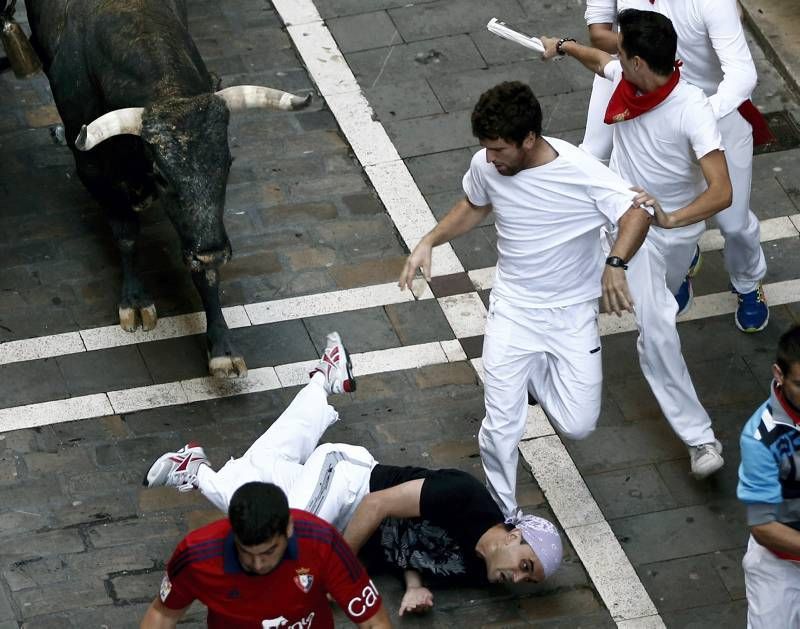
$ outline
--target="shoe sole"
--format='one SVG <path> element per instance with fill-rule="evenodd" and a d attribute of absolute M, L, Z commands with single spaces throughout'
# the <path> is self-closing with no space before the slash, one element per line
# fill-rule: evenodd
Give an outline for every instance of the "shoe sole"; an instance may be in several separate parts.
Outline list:
<path fill-rule="evenodd" d="M 736 327 L 742 332 L 748 334 L 758 333 L 766 328 L 768 324 L 769 320 L 769 311 L 766 318 L 764 322 L 760 327 L 756 327 L 746 328 L 742 327 L 738 320 L 734 312 L 734 318 Z"/>
<path fill-rule="evenodd" d="M 352 364 L 349 352 L 346 347 L 342 342 L 342 347 L 344 351 L 346 359 L 345 363 L 346 367 L 347 374 L 347 378 L 350 383 L 351 387 L 350 393 L 355 392 L 357 388 L 356 380 L 352 373 Z M 344 387 L 344 383 L 342 386 Z"/>

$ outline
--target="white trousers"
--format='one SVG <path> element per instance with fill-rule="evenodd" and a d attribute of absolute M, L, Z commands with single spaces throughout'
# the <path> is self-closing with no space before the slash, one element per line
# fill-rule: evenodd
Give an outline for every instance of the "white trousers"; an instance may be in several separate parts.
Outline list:
<path fill-rule="evenodd" d="M 321 384 L 313 379 L 297 395 L 289 406 L 258 440 L 238 459 L 231 459 L 217 472 L 206 466 L 199 468 L 198 485 L 204 496 L 222 511 L 226 513 L 231 497 L 238 487 L 250 481 L 270 482 L 278 486 L 286 493 L 290 507 L 310 511 L 343 531 L 361 500 L 369 491 L 370 474 L 377 462 L 364 447 L 329 443 L 317 447 L 317 443 L 327 428 L 338 420 L 338 412 L 327 403 L 327 396 Z"/>
<path fill-rule="evenodd" d="M 686 275 L 693 251 L 704 230 L 704 224 L 700 223 L 682 228 L 667 230 L 651 227 L 644 243 L 630 261 L 626 276 L 633 301 L 639 334 L 637 348 L 641 369 L 664 415 L 683 442 L 690 446 L 713 442 L 714 438 L 710 417 L 699 401 L 681 350 L 681 344 L 676 325 L 677 303 L 673 295 Z"/>
<path fill-rule="evenodd" d="M 608 166 L 613 144 L 613 126 L 604 123 L 605 114 L 614 86 L 613 82 L 595 74 L 589 103 L 584 137 L 580 147 Z"/>
<path fill-rule="evenodd" d="M 528 391 L 535 397 L 555 427 L 568 438 L 579 439 L 586 437 L 594 430 L 599 416 L 601 400 L 602 370 L 599 333 L 597 323 L 598 305 L 596 300 L 562 308 L 526 309 L 516 307 L 491 295 L 483 351 L 485 415 L 479 433 L 480 453 L 489 491 L 506 516 L 515 513 L 517 508 L 515 493 L 518 456 L 517 448 L 525 429 Z"/>
<path fill-rule="evenodd" d="M 732 205 L 714 217 L 724 238 L 724 261 L 733 286 L 740 293 L 750 292 L 756 289 L 758 282 L 766 275 L 766 262 L 760 242 L 760 225 L 750 207 L 753 149 L 752 127 L 739 113 L 735 110 L 718 121 L 733 190 Z"/>
<path fill-rule="evenodd" d="M 744 571 L 748 609 L 748 629 L 800 629 L 800 563 L 778 558 L 770 551 L 756 542 L 751 536 L 742 564 Z"/>

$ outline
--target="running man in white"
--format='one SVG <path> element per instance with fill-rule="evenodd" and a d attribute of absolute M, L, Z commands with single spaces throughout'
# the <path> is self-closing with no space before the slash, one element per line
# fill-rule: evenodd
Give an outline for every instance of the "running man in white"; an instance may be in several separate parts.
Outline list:
<path fill-rule="evenodd" d="M 580 45 L 573 41 L 542 37 L 545 60 L 560 54 L 571 56 L 615 87 L 604 118 L 614 133 L 610 168 L 624 179 L 646 188 L 654 198 L 646 200 L 655 207 L 655 221 L 637 255 L 631 260 L 628 281 L 633 296 L 639 336 L 637 344 L 641 368 L 663 412 L 677 434 L 689 448 L 692 473 L 701 479 L 722 468 L 721 444 L 716 440 L 709 416 L 698 399 L 682 353 L 676 322 L 678 307 L 673 295 L 678 292 L 705 226 L 704 220 L 729 206 L 731 199 L 731 186 L 716 120 L 707 98 L 700 89 L 683 81 L 675 60 L 677 36 L 669 19 L 657 12 L 628 9 L 619 13 L 619 61 L 601 50 Z"/>
<path fill-rule="evenodd" d="M 579 148 L 561 140 L 541 135 L 542 109 L 530 88 L 518 81 L 499 84 L 482 95 L 472 113 L 472 131 L 484 148 L 475 154 L 462 182 L 465 194 L 431 232 L 424 236 L 407 260 L 399 282 L 401 289 L 410 286 L 418 268 L 430 279 L 432 248 L 470 231 L 494 210 L 498 259 L 487 320 L 483 349 L 485 417 L 478 435 L 482 461 L 490 492 L 508 516 L 516 511 L 517 446 L 525 428 L 528 391 L 538 401 L 556 428 L 567 437 L 580 440 L 594 431 L 600 412 L 602 373 L 597 298 L 602 294 L 605 309 L 618 314 L 633 307 L 623 269 L 645 239 L 651 215 L 638 205 L 628 183 Z M 599 229 L 610 222 L 618 227 L 618 235 L 604 267 Z"/>
<path fill-rule="evenodd" d="M 724 260 L 738 303 L 735 319 L 736 327 L 745 332 L 756 332 L 766 328 L 769 313 L 761 282 L 766 273 L 766 262 L 760 243 L 760 225 L 750 208 L 753 151 L 754 139 L 758 143 L 768 142 L 770 133 L 761 115 L 750 100 L 757 78 L 756 70 L 745 37 L 735 0 L 591 0 L 592 44 L 614 55 L 619 49 L 612 29 L 618 11 L 629 8 L 659 12 L 670 19 L 678 35 L 677 56 L 683 62 L 682 75 L 687 82 L 702 89 L 708 97 L 720 129 L 733 189 L 732 205 L 714 217 L 724 238 Z M 699 249 L 696 249 L 693 267 L 699 267 Z M 595 155 L 600 159 L 608 159 L 607 155 Z M 689 281 L 686 291 L 692 289 Z"/>
<path fill-rule="evenodd" d="M 328 401 L 328 395 L 356 390 L 349 357 L 337 333 L 328 334 L 325 351 L 309 381 L 289 406 L 241 458 L 231 460 L 214 472 L 202 448 L 196 442 L 158 457 L 144 477 L 144 486 L 172 486 L 181 491 L 198 490 L 224 513 L 237 488 L 251 481 L 273 482 L 286 492 L 291 507 L 309 511 L 335 525 L 356 553 L 373 536 L 388 563 L 403 570 L 406 587 L 399 613 L 426 611 L 433 606 L 433 594 L 422 584 L 421 573 L 455 577 L 478 583 L 497 582 L 542 581 L 558 569 L 563 551 L 559 535 L 553 524 L 541 517 L 517 513 L 506 519 L 484 486 L 469 473 L 454 469 L 434 469 L 378 464 L 365 448 L 340 443 L 316 445 L 326 429 L 340 418 Z"/>

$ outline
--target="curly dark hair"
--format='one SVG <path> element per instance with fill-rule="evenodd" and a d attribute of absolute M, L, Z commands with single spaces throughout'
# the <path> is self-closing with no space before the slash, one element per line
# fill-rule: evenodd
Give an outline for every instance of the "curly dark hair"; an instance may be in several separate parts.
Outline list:
<path fill-rule="evenodd" d="M 471 116 L 472 133 L 479 139 L 504 140 L 520 146 L 529 133 L 541 136 L 542 117 L 541 106 L 529 86 L 518 81 L 501 83 L 483 93 L 476 104 Z"/>

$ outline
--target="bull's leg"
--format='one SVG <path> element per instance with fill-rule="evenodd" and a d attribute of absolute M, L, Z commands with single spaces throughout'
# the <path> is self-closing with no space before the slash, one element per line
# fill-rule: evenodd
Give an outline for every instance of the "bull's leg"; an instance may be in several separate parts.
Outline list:
<path fill-rule="evenodd" d="M 110 218 L 113 237 L 121 256 L 122 286 L 119 308 L 120 327 L 129 332 L 133 332 L 140 326 L 145 331 L 152 330 L 157 324 L 157 313 L 153 300 L 145 290 L 135 271 L 136 245 L 139 233 L 139 218 L 132 210 L 115 212 Z"/>
<path fill-rule="evenodd" d="M 203 302 L 207 321 L 207 341 L 209 361 L 208 365 L 210 374 L 215 377 L 227 378 L 246 377 L 247 369 L 244 359 L 234 348 L 230 340 L 229 330 L 222 314 L 219 299 L 219 270 L 210 268 L 203 271 L 192 272 L 192 278 Z"/>

